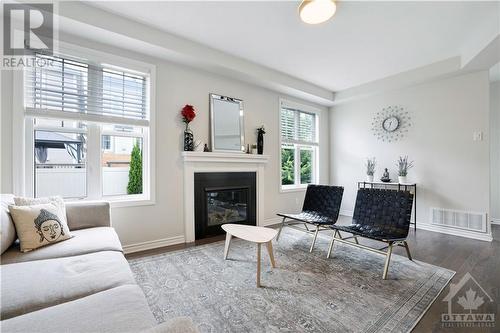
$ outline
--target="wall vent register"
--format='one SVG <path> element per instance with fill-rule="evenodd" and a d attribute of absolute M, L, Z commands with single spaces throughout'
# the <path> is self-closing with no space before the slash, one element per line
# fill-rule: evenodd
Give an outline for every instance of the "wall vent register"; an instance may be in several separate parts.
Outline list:
<path fill-rule="evenodd" d="M 482 232 L 484 233 L 487 232 L 487 221 L 486 214 L 484 213 L 471 212 L 454 210 L 433 207 L 431 210 L 431 214 L 432 224 L 462 229 L 471 231 Z"/>

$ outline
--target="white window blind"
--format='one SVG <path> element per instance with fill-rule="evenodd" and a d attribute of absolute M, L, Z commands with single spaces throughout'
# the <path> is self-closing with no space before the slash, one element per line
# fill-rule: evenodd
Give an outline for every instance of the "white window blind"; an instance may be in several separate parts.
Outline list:
<path fill-rule="evenodd" d="M 317 144 L 316 127 L 316 118 L 315 114 L 309 113 L 299 110 L 282 106 L 281 111 L 281 137 L 283 143 L 293 143 L 314 145 Z"/>
<path fill-rule="evenodd" d="M 66 118 L 102 122 L 109 122 L 142 126 L 149 126 L 148 116 L 147 87 L 148 78 L 146 74 L 140 74 L 122 69 L 108 68 L 106 66 L 57 56 L 51 56 L 36 54 L 36 58 L 43 58 L 49 61 L 42 61 L 33 63 L 48 63 L 52 65 L 42 67 L 36 66 L 26 68 L 24 85 L 25 97 L 25 108 L 27 113 L 36 116 Z"/>

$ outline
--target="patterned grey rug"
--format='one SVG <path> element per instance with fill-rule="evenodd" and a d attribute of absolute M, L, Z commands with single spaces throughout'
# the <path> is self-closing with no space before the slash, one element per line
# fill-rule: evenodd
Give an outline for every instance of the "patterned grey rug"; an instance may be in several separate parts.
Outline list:
<path fill-rule="evenodd" d="M 190 316 L 201 332 L 406 332 L 412 329 L 454 275 L 453 271 L 416 261 L 412 262 L 405 257 L 393 255 L 388 280 L 380 279 L 385 257 L 340 243 L 336 245 L 331 259 L 326 259 L 328 240 L 319 236 L 314 253 L 309 253 L 310 235 L 289 228 L 284 230 L 279 242 L 273 242 L 277 268 L 271 269 L 267 253 L 263 247 L 261 289 L 255 288 L 256 268 L 256 244 L 233 238 L 228 260 L 223 260 L 224 241 L 129 261 L 138 283 L 143 289 L 155 318 L 160 322 L 176 316 Z"/>

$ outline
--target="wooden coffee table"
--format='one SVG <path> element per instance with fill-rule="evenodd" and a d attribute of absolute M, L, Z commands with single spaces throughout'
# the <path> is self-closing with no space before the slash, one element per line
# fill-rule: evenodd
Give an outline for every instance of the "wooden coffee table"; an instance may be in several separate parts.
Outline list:
<path fill-rule="evenodd" d="M 276 268 L 273 252 L 272 241 L 277 235 L 278 231 L 274 229 L 263 227 L 252 226 L 237 224 L 223 224 L 222 228 L 226 233 L 226 237 L 224 253 L 224 259 L 227 259 L 231 240 L 233 236 L 251 242 L 257 243 L 257 272 L 256 283 L 257 287 L 260 287 L 261 264 L 260 266 L 261 258 L 261 244 L 265 243 L 268 251 L 272 267 Z"/>

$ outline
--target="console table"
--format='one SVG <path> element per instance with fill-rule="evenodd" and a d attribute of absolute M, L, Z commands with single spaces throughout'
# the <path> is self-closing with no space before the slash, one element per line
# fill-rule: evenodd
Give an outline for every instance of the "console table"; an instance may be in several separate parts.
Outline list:
<path fill-rule="evenodd" d="M 416 215 L 417 193 L 417 183 L 409 183 L 387 182 L 383 182 L 379 181 L 373 182 L 361 181 L 363 182 L 358 182 L 358 189 L 363 188 L 378 188 L 391 189 L 401 191 L 401 190 L 413 192 L 414 196 L 413 214 L 414 218 L 412 223 L 410 223 L 414 225 L 414 229 L 416 232 Z"/>

